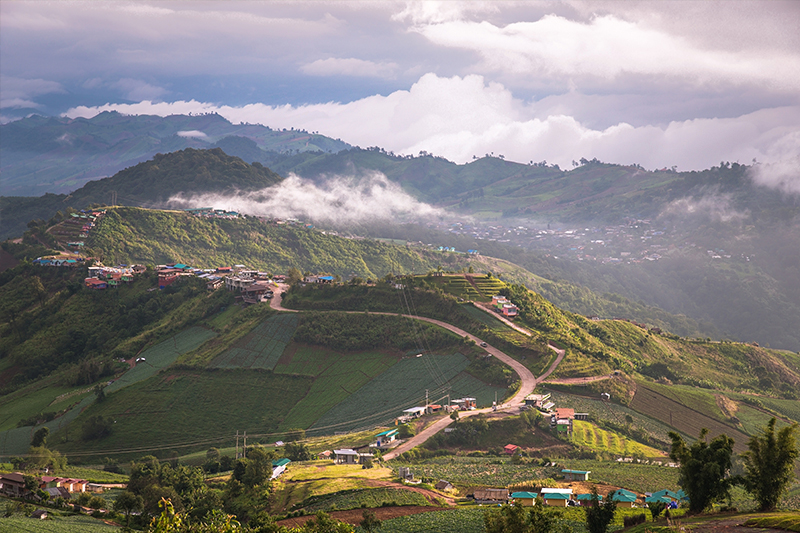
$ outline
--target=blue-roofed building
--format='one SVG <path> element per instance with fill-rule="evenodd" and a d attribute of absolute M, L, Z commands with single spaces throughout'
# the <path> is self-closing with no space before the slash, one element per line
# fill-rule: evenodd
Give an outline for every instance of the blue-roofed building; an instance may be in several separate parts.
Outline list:
<path fill-rule="evenodd" d="M 590 493 L 586 493 L 584 494 L 580 494 L 576 495 L 576 499 L 579 505 L 584 506 L 592 506 L 592 499 L 593 495 Z M 598 502 L 602 502 L 603 496 L 599 494 L 597 496 Z"/>
<path fill-rule="evenodd" d="M 283 459 L 276 460 L 272 462 L 272 472 L 271 479 L 275 479 L 281 475 L 285 471 L 287 467 L 291 462 L 291 460 L 287 458 L 281 458 Z"/>
<path fill-rule="evenodd" d="M 564 469 L 560 472 L 564 475 L 564 479 L 568 481 L 588 481 L 588 477 L 591 472 L 589 471 L 572 470 L 568 469 Z"/>
<path fill-rule="evenodd" d="M 519 502 L 523 506 L 535 506 L 535 501 L 539 494 L 525 491 L 520 492 L 512 492 L 511 497 L 515 502 Z"/>
<path fill-rule="evenodd" d="M 376 435 L 377 443 L 377 447 L 382 447 L 387 445 L 395 440 L 398 434 L 398 429 L 391 429 L 382 432 Z"/>
<path fill-rule="evenodd" d="M 632 508 L 636 502 L 638 497 L 636 494 L 630 492 L 623 489 L 620 489 L 614 493 L 613 497 L 613 501 L 617 502 L 617 507 L 626 508 Z"/>

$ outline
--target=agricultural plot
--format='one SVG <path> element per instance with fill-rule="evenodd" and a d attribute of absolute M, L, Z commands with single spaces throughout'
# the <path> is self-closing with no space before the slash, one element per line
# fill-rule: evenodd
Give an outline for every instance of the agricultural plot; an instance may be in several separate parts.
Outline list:
<path fill-rule="evenodd" d="M 490 329 L 494 331 L 511 331 L 511 328 L 491 314 L 477 308 L 471 304 L 463 304 L 461 307 L 465 313 L 482 324 L 486 325 Z"/>
<path fill-rule="evenodd" d="M 15 428 L 20 420 L 35 416 L 44 412 L 57 412 L 66 408 L 75 403 L 79 402 L 82 397 L 92 393 L 92 387 L 67 387 L 54 385 L 41 388 L 37 390 L 23 389 L 7 396 L 5 401 L 0 404 L 0 431 Z"/>
<path fill-rule="evenodd" d="M 668 433 L 675 430 L 663 423 L 624 406 L 615 403 L 598 400 L 551 391 L 551 398 L 558 406 L 574 408 L 576 412 L 588 412 L 591 421 L 607 420 L 619 424 L 627 424 L 629 416 L 633 425 L 644 430 L 657 440 L 664 442 L 670 442 Z M 696 438 L 696 436 L 684 435 L 685 438 Z"/>
<path fill-rule="evenodd" d="M 486 508 L 473 507 L 429 512 L 406 516 L 383 521 L 380 533 L 485 533 L 483 514 Z"/>
<path fill-rule="evenodd" d="M 474 283 L 485 298 L 490 298 L 498 293 L 506 284 L 495 278 L 491 278 L 476 276 L 472 277 Z"/>
<path fill-rule="evenodd" d="M 575 420 L 572 440 L 574 444 L 596 451 L 601 451 L 624 456 L 628 456 L 634 454 L 641 454 L 647 457 L 653 457 L 664 456 L 664 453 L 660 451 L 630 439 L 627 439 L 615 433 L 601 429 L 587 421 L 583 421 Z"/>
<path fill-rule="evenodd" d="M 800 401 L 795 400 L 768 398 L 770 397 L 760 397 L 759 399 L 764 406 L 777 412 L 795 421 L 800 421 Z"/>
<path fill-rule="evenodd" d="M 87 533 L 109 533 L 121 529 L 107 524 L 100 520 L 85 516 L 54 516 L 47 520 L 35 520 L 19 515 L 6 518 L 0 518 L 0 531 L 26 533 L 72 533 L 76 532 Z"/>
<path fill-rule="evenodd" d="M 209 366 L 213 368 L 240 368 L 273 370 L 295 332 L 298 322 L 298 317 L 294 314 L 285 313 L 272 316 L 258 325 L 230 348 L 215 358 Z"/>
<path fill-rule="evenodd" d="M 311 427 L 311 431 L 324 432 L 351 431 L 363 427 L 374 426 L 392 419 L 400 415 L 402 410 L 419 404 L 424 401 L 426 389 L 432 399 L 450 393 L 452 398 L 467 396 L 475 397 L 479 406 L 491 405 L 496 391 L 501 398 L 505 393 L 505 389 L 497 389 L 487 386 L 475 378 L 466 374 L 458 376 L 469 365 L 469 360 L 460 353 L 449 355 L 426 354 L 422 357 L 413 357 L 402 360 L 370 381 L 327 412 Z"/>
<path fill-rule="evenodd" d="M 770 419 L 774 416 L 764 412 L 741 402 L 735 415 L 745 433 L 749 435 L 756 435 L 765 428 Z M 777 419 L 776 428 L 781 428 L 787 425 L 782 419 Z"/>
<path fill-rule="evenodd" d="M 290 411 L 281 425 L 281 431 L 293 428 L 308 428 L 324 414 L 374 378 L 390 368 L 397 360 L 388 354 L 377 352 L 338 353 L 309 347 L 302 347 L 297 350 L 290 361 L 276 366 L 275 372 L 303 375 L 308 374 L 316 377 L 308 393 Z"/>
<path fill-rule="evenodd" d="M 163 369 L 175 362 L 179 356 L 195 349 L 216 335 L 212 330 L 199 327 L 192 327 L 142 352 L 139 356 L 145 358 L 145 361 L 140 362 L 121 377 L 105 389 L 106 393 L 111 393 L 133 384 L 143 381 L 153 376 Z"/>
<path fill-rule="evenodd" d="M 524 482 L 534 479 L 554 478 L 559 473 L 560 469 L 541 467 L 530 465 L 514 465 L 508 458 L 486 457 L 447 456 L 428 459 L 409 464 L 400 462 L 392 461 L 392 467 L 409 466 L 415 477 L 433 480 L 444 479 L 460 487 L 484 486 L 493 487 L 504 487 L 516 483 Z"/>
<path fill-rule="evenodd" d="M 433 279 L 439 283 L 444 291 L 458 298 L 462 298 L 465 300 L 474 300 L 478 299 L 485 300 L 463 276 L 441 276 Z"/>
<path fill-rule="evenodd" d="M 646 492 L 653 492 L 663 489 L 678 490 L 678 483 L 679 469 L 660 465 L 628 463 L 622 463 L 611 461 L 570 460 L 565 463 L 567 468 L 581 470 L 591 471 L 590 481 L 597 481 L 624 488 L 642 494 Z"/>
<path fill-rule="evenodd" d="M 682 432 L 695 438 L 703 428 L 708 428 L 710 439 L 720 434 L 726 434 L 735 440 L 734 450 L 737 454 L 745 451 L 748 438 L 745 434 L 702 413 L 694 410 L 639 383 L 635 396 L 631 402 L 630 407 L 635 410 L 668 424 Z"/>
<path fill-rule="evenodd" d="M 318 511 L 345 510 L 354 509 L 362 507 L 373 508 L 386 504 L 427 506 L 431 503 L 421 494 L 409 490 L 390 488 L 366 488 L 339 492 L 319 497 L 315 497 L 297 506 L 309 513 L 314 513 Z"/>

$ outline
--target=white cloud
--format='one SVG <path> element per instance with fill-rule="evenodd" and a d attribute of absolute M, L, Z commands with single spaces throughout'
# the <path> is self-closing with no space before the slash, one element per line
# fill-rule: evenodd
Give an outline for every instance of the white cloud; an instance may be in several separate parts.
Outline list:
<path fill-rule="evenodd" d="M 137 101 L 157 99 L 168 92 L 165 88 L 152 85 L 144 81 L 130 78 L 124 78 L 110 85 L 112 87 L 121 90 L 124 97 L 129 100 Z"/>
<path fill-rule="evenodd" d="M 198 130 L 189 130 L 185 131 L 176 132 L 178 136 L 186 138 L 195 138 L 206 139 L 209 137 L 205 133 Z"/>
<path fill-rule="evenodd" d="M 124 113 L 161 115 L 217 112 L 233 122 L 261 123 L 276 128 L 292 127 L 315 131 L 362 146 L 381 146 L 396 153 L 413 154 L 423 150 L 461 163 L 490 152 L 521 162 L 546 160 L 568 168 L 572 160 L 583 157 L 624 164 L 637 163 L 649 168 L 678 166 L 680 170 L 709 168 L 722 160 L 748 162 L 755 158 L 763 160 L 774 142 L 800 124 L 800 106 L 765 109 L 735 117 L 674 121 L 662 126 L 650 125 L 634 126 L 624 122 L 594 130 L 568 114 L 537 115 L 536 106 L 515 98 L 502 84 L 485 82 L 481 76 L 442 78 L 428 73 L 408 90 L 396 91 L 386 96 L 377 95 L 347 103 L 330 103 L 299 106 L 252 104 L 236 107 L 189 101 L 167 103 L 109 104 L 97 107 L 80 107 L 69 110 L 65 115 L 90 117 L 108 109 Z"/>
<path fill-rule="evenodd" d="M 731 50 L 704 48 L 683 37 L 637 22 L 626 21 L 613 15 L 597 16 L 586 22 L 571 20 L 561 16 L 547 15 L 534 22 L 516 22 L 501 27 L 485 21 L 452 20 L 415 26 L 414 30 L 437 45 L 473 51 L 481 56 L 480 70 L 526 76 L 575 81 L 592 79 L 613 80 L 627 74 L 676 78 L 693 84 L 714 86 L 754 84 L 773 90 L 794 92 L 800 84 L 800 59 L 796 53 L 784 53 L 779 51 Z"/>
<path fill-rule="evenodd" d="M 800 194 L 800 128 L 781 137 L 768 148 L 762 163 L 751 168 L 751 176 L 756 184 L 777 189 L 790 194 Z"/>
<path fill-rule="evenodd" d="M 318 60 L 300 67 L 301 71 L 306 74 L 316 76 L 345 76 L 364 77 L 393 78 L 398 68 L 398 64 L 391 62 L 382 62 L 378 63 L 366 60 L 354 58 L 329 58 Z"/>
<path fill-rule="evenodd" d="M 360 224 L 378 221 L 414 220 L 439 216 L 441 212 L 427 204 L 418 201 L 402 190 L 398 184 L 389 181 L 384 174 L 370 173 L 364 176 L 334 176 L 319 184 L 291 175 L 278 184 L 260 191 L 230 195 L 205 194 L 201 195 L 178 195 L 169 199 L 168 204 L 176 208 L 185 208 L 209 206 L 234 210 L 248 214 L 281 218 L 297 218 L 340 225 Z"/>
<path fill-rule="evenodd" d="M 2 96 L 0 99 L 0 108 L 40 108 L 41 106 L 34 101 L 33 98 L 40 95 L 54 93 L 63 93 L 65 92 L 60 83 L 53 81 L 41 79 L 24 79 L 15 77 L 3 76 L 0 79 L 0 85 L 2 88 Z"/>

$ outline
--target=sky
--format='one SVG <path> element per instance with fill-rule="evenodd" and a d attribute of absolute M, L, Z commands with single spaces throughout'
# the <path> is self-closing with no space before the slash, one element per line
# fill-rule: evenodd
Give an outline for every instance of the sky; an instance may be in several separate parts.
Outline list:
<path fill-rule="evenodd" d="M 7 122 L 34 113 L 86 118 L 108 109 L 130 114 L 219 113 L 230 120 L 313 131 L 363 147 L 377 146 L 402 154 L 432 153 L 460 163 L 491 153 L 513 161 L 558 163 L 564 169 L 580 158 L 655 168 L 702 169 L 727 161 L 766 163 L 760 180 L 800 193 L 800 2 L 694 1 L 393 2 L 389 1 L 194 2 L 25 2 L 4 0 L 0 5 L 0 120 Z"/>

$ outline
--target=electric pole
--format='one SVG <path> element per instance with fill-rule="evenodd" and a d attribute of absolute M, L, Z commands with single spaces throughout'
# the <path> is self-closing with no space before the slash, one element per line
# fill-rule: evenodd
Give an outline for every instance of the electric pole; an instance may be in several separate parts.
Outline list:
<path fill-rule="evenodd" d="M 239 457 L 239 433 L 237 429 L 236 436 L 236 446 L 235 457 L 238 461 Z"/>

